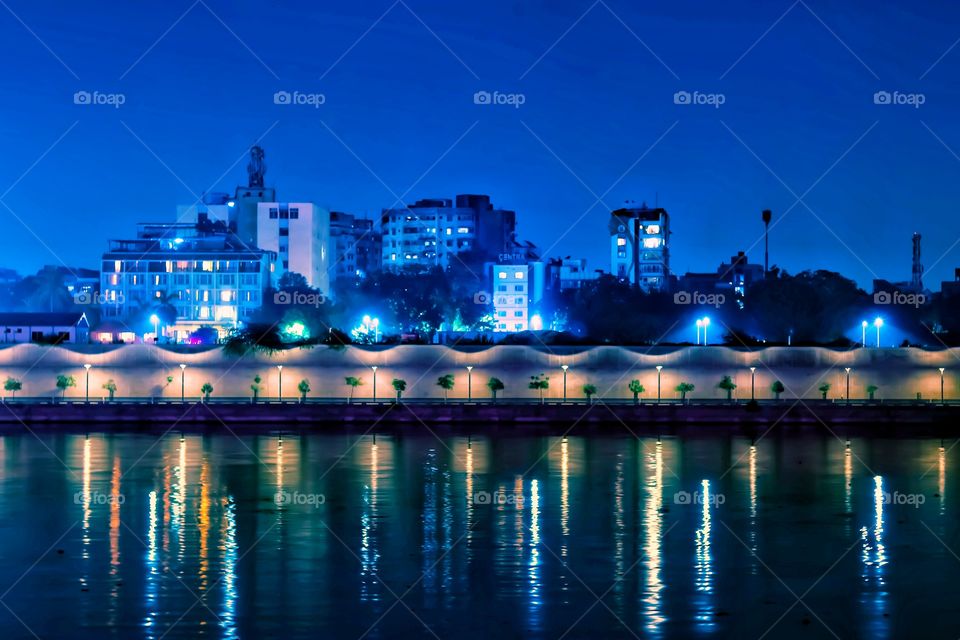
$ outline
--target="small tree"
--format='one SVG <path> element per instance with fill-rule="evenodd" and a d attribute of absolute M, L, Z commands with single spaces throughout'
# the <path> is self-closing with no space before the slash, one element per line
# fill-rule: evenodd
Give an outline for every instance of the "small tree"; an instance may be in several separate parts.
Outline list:
<path fill-rule="evenodd" d="M 597 393 L 597 388 L 594 384 L 583 384 L 582 390 L 588 401 L 588 404 L 592 404 L 592 396 Z"/>
<path fill-rule="evenodd" d="M 307 396 L 311 389 L 309 383 L 307 379 L 302 379 L 298 384 L 297 388 L 301 395 L 301 402 L 305 401 Z"/>
<path fill-rule="evenodd" d="M 822 399 L 825 400 L 827 399 L 827 395 L 831 387 L 831 383 L 822 383 L 818 388 L 822 395 Z"/>
<path fill-rule="evenodd" d="M 62 374 L 57 376 L 56 386 L 61 392 L 61 398 L 65 397 L 65 392 L 68 388 L 76 386 L 76 382 L 74 376 L 64 375 Z"/>
<path fill-rule="evenodd" d="M 11 377 L 8 377 L 5 382 L 4 387 L 5 391 L 12 392 L 14 398 L 15 398 L 16 392 L 22 390 L 22 383 L 21 381 Z"/>
<path fill-rule="evenodd" d="M 361 379 L 353 376 L 349 376 L 345 378 L 345 384 L 350 387 L 350 395 L 348 398 L 348 404 L 352 402 L 352 399 L 354 395 L 355 389 L 363 384 Z"/>
<path fill-rule="evenodd" d="M 644 392 L 645 390 L 644 386 L 638 380 L 634 379 L 635 380 L 631 380 L 628 386 L 629 391 L 633 393 L 634 404 L 640 404 L 640 394 Z"/>
<path fill-rule="evenodd" d="M 444 403 L 448 402 L 447 401 L 448 392 L 454 387 L 455 379 L 453 374 L 446 374 L 439 377 L 436 384 L 441 387 L 444 391 Z"/>
<path fill-rule="evenodd" d="M 166 376 L 164 388 L 168 386 L 173 383 L 174 377 L 170 375 L 169 375 L 167 376 Z"/>
<path fill-rule="evenodd" d="M 875 394 L 878 390 L 880 388 L 876 385 L 870 384 L 866 388 L 870 402 L 874 400 Z"/>
<path fill-rule="evenodd" d="M 397 400 L 398 404 L 401 400 L 402 394 L 406 389 L 407 383 L 405 380 L 397 378 L 392 379 L 392 385 L 396 393 Z"/>
<path fill-rule="evenodd" d="M 253 379 L 253 383 L 250 387 L 253 394 L 253 401 L 256 402 L 258 398 L 259 393 L 261 389 L 260 384 L 262 380 L 258 373 Z"/>
<path fill-rule="evenodd" d="M 717 386 L 718 388 L 725 391 L 727 395 L 727 400 L 730 401 L 732 400 L 732 392 L 737 388 L 737 384 L 733 382 L 732 378 L 728 375 L 724 375 Z"/>
<path fill-rule="evenodd" d="M 680 394 L 682 402 L 686 400 L 686 394 L 695 390 L 695 385 L 691 383 L 687 382 L 681 382 L 674 388 Z"/>
<path fill-rule="evenodd" d="M 112 401 L 114 400 L 116 389 L 117 391 L 117 385 L 113 379 L 110 379 L 102 385 L 102 388 L 109 392 L 109 400 Z"/>
<path fill-rule="evenodd" d="M 771 390 L 775 395 L 776 400 L 780 400 L 780 396 L 785 390 L 785 386 L 781 381 L 777 380 L 771 384 Z"/>
<path fill-rule="evenodd" d="M 206 382 L 201 386 L 201 393 L 203 394 L 205 403 L 209 401 L 210 397 L 214 390 L 213 384 Z"/>
<path fill-rule="evenodd" d="M 549 377 L 544 374 L 540 374 L 535 376 L 531 376 L 531 380 L 528 386 L 531 389 L 538 390 L 540 403 L 543 404 L 544 400 L 543 395 L 544 390 L 549 389 Z"/>
<path fill-rule="evenodd" d="M 490 377 L 486 384 L 490 390 L 492 395 L 493 402 L 496 403 L 497 393 L 505 389 L 504 383 L 498 378 L 494 377 Z"/>

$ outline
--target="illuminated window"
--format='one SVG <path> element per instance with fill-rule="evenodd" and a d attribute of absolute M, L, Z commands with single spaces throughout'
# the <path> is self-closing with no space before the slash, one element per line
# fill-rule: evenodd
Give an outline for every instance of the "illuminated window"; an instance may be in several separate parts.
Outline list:
<path fill-rule="evenodd" d="M 618 237 L 617 240 L 617 246 L 621 246 L 621 247 L 626 245 L 626 239 L 622 237 Z"/>
<path fill-rule="evenodd" d="M 220 293 L 220 301 L 225 303 L 234 301 L 234 292 L 231 290 L 222 290 Z"/>
<path fill-rule="evenodd" d="M 449 227 L 447 228 L 446 229 L 446 235 L 452 235 L 453 229 Z"/>
<path fill-rule="evenodd" d="M 655 249 L 660 247 L 661 242 L 660 238 L 646 238 L 642 241 L 645 248 Z"/>
<path fill-rule="evenodd" d="M 648 225 L 645 229 L 645 233 L 648 234 L 659 234 L 660 232 L 660 226 L 658 225 Z"/>
<path fill-rule="evenodd" d="M 501 270 L 498 275 L 500 279 L 506 279 L 507 277 L 507 273 L 502 271 Z"/>
<path fill-rule="evenodd" d="M 515 278 L 518 279 L 522 279 L 524 278 L 524 274 L 522 271 L 519 271 L 515 272 Z"/>
<path fill-rule="evenodd" d="M 120 260 L 116 260 L 115 262 L 114 260 L 114 271 L 118 274 L 121 270 L 121 262 Z"/>
<path fill-rule="evenodd" d="M 202 271 L 213 271 L 213 261 L 203 261 L 202 264 L 202 268 L 201 266 Z"/>
<path fill-rule="evenodd" d="M 466 227 L 460 227 L 457 229 L 457 233 L 462 234 L 466 234 L 470 233 L 470 228 Z"/>
<path fill-rule="evenodd" d="M 165 271 L 170 274 L 173 270 L 173 265 L 172 261 L 168 260 L 165 263 Z"/>

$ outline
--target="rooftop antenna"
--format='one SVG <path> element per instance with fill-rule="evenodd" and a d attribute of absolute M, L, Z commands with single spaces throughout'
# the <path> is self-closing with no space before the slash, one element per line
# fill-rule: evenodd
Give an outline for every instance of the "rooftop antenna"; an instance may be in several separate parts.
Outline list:
<path fill-rule="evenodd" d="M 915 292 L 919 292 L 923 290 L 922 278 L 923 272 L 923 267 L 921 263 L 921 233 L 914 232 L 912 239 L 913 250 L 912 259 L 912 277 L 911 284 L 912 288 Z"/>
<path fill-rule="evenodd" d="M 769 242 L 768 238 L 769 230 L 769 225 L 772 218 L 772 212 L 768 209 L 762 210 L 762 219 L 765 225 L 764 239 L 765 245 L 764 270 L 764 276 L 766 279 L 769 269 Z"/>

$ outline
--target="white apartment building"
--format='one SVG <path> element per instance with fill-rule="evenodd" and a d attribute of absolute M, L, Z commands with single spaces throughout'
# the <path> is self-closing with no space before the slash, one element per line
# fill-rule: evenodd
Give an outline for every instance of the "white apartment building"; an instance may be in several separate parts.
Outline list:
<path fill-rule="evenodd" d="M 302 274 L 310 286 L 328 295 L 330 291 L 330 218 L 330 212 L 312 203 L 259 202 L 257 206 L 257 248 L 277 254 L 277 268 L 274 274 L 274 282 L 287 271 Z"/>

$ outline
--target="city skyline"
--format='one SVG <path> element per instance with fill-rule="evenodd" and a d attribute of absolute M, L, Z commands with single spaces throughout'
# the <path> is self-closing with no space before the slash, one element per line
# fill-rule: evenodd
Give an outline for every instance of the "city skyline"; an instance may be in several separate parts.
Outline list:
<path fill-rule="evenodd" d="M 952 279 L 960 222 L 948 215 L 955 201 L 960 131 L 948 116 L 952 90 L 942 82 L 959 63 L 950 22 L 957 10 L 924 3 L 907 11 L 885 3 L 863 24 L 866 2 L 835 10 L 804 2 L 756 9 L 747 3 L 716 10 L 705 5 L 677 31 L 678 9 L 647 10 L 599 2 L 527 10 L 510 6 L 463 8 L 401 3 L 334 12 L 317 9 L 277 10 L 250 3 L 229 7 L 200 2 L 179 7 L 119 10 L 100 2 L 81 11 L 96 29 L 84 34 L 71 29 L 76 7 L 45 14 L 27 5 L 6 7 L 5 45 L 23 61 L 8 76 L 7 152 L 0 162 L 2 211 L 7 217 L 7 264 L 26 274 L 45 264 L 92 266 L 105 242 L 144 220 L 172 219 L 177 205 L 189 204 L 204 192 L 233 190 L 241 181 L 249 147 L 256 142 L 268 149 L 268 180 L 284 200 L 303 201 L 376 219 L 381 209 L 461 193 L 487 193 L 498 205 L 518 212 L 518 236 L 535 242 L 547 257 L 587 257 L 589 268 L 608 269 L 608 214 L 628 200 L 666 207 L 672 216 L 672 272 L 706 271 L 743 249 L 754 263 L 763 259 L 761 209 L 772 208 L 771 263 L 793 272 L 820 267 L 840 271 L 869 291 L 871 279 L 909 280 L 911 233 L 923 233 L 927 287 Z M 913 34 L 909 48 L 887 46 L 907 30 Z M 74 104 L 77 92 L 103 104 Z M 51 237 L 48 224 L 70 232 Z"/>

